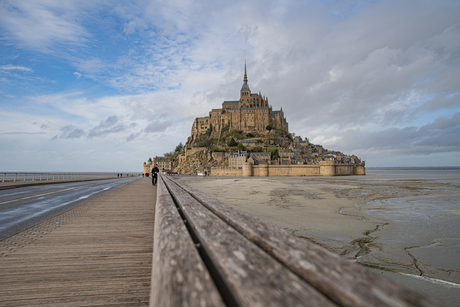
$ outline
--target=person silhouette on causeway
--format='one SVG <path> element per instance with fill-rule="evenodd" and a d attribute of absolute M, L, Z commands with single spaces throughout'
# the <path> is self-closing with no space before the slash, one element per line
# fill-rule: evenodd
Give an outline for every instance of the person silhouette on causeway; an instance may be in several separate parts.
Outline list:
<path fill-rule="evenodd" d="M 157 182 L 157 174 L 159 171 L 158 165 L 156 163 L 155 165 L 152 169 L 151 171 L 152 175 L 152 185 L 155 186 Z"/>

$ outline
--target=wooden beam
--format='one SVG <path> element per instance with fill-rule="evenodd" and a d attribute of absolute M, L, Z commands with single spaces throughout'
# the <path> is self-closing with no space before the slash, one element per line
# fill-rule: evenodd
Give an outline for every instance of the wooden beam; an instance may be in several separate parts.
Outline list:
<path fill-rule="evenodd" d="M 218 291 L 211 278 L 177 210 L 173 200 L 160 176 L 158 181 L 155 220 L 153 255 L 150 306 L 225 306 L 223 303 Z"/>

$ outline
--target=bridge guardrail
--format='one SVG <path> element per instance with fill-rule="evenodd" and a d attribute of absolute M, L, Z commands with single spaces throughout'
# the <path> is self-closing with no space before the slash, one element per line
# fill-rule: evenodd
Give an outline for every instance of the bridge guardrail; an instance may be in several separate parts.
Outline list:
<path fill-rule="evenodd" d="M 116 178 L 121 174 L 113 173 L 83 173 L 49 172 L 0 172 L 0 178 L 1 182 L 15 182 L 38 181 L 63 180 L 95 179 L 102 178 Z M 122 177 L 131 176 L 138 176 L 138 174 L 122 174 L 121 173 Z"/>

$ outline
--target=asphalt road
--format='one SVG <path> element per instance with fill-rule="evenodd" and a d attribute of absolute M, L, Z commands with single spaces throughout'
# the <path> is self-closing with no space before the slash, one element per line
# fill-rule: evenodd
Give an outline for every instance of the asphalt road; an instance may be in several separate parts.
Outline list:
<path fill-rule="evenodd" d="M 70 210 L 99 195 L 124 185 L 140 177 L 133 178 L 67 183 L 35 186 L 0 191 L 0 241 L 33 226 L 64 212 Z"/>

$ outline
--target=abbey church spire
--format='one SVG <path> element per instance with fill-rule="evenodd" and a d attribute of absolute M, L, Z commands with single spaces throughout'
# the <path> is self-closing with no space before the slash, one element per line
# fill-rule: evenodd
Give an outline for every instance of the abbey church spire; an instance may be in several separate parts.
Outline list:
<path fill-rule="evenodd" d="M 244 74 L 244 78 L 243 82 L 244 81 L 243 85 L 241 89 L 241 92 L 246 91 L 244 92 L 248 91 L 249 92 L 248 97 L 250 94 L 250 90 L 248 84 L 247 74 L 246 67 L 246 59 L 245 61 L 245 67 Z"/>
<path fill-rule="evenodd" d="M 245 65 L 244 80 L 243 80 L 246 84 L 248 80 L 247 79 L 246 63 L 246 62 L 245 60 Z"/>

